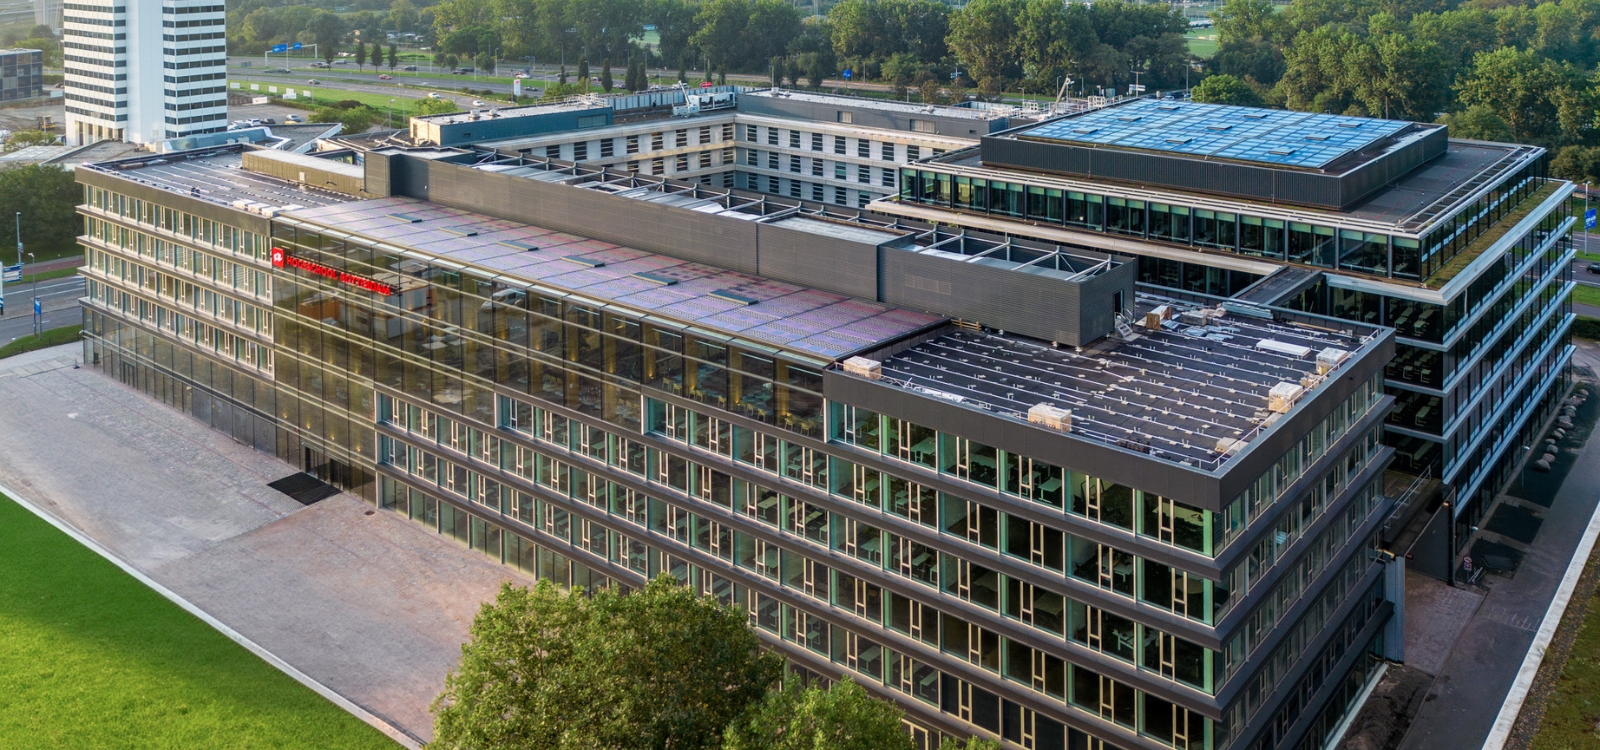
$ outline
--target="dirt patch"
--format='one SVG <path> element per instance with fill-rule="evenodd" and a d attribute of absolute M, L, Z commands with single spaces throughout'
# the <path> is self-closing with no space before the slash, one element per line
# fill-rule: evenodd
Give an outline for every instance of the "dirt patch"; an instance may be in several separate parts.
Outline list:
<path fill-rule="evenodd" d="M 1341 750 L 1391 750 L 1397 748 L 1425 699 L 1434 678 L 1421 670 L 1403 665 L 1391 665 L 1347 731 L 1340 745 Z"/>

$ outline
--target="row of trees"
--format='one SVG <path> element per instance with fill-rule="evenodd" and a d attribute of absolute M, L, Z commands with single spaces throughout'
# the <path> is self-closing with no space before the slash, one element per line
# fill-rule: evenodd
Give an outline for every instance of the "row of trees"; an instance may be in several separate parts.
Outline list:
<path fill-rule="evenodd" d="M 651 23 L 660 37 L 653 62 L 662 66 L 769 73 L 775 59 L 796 79 L 816 69 L 836 76 L 842 66 L 851 67 L 857 78 L 915 85 L 928 80 L 951 80 L 960 74 L 995 92 L 1017 88 L 1054 92 L 1066 76 L 1090 88 L 1142 81 L 1159 88 L 1182 84 L 1189 59 L 1183 35 L 1189 28 L 1181 13 L 1164 4 L 1139 5 L 1119 0 L 1067 5 L 1056 0 L 974 0 L 959 10 L 937 0 L 845 0 L 833 6 L 825 17 L 805 17 L 785 0 L 446 0 L 434 8 L 435 29 L 441 50 L 471 56 L 487 49 L 500 49 L 500 57 L 619 59 Z"/>
<path fill-rule="evenodd" d="M 474 620 L 461 662 L 434 703 L 435 739 L 430 747 L 448 750 L 520 750 L 524 748 L 603 750 L 670 747 L 679 750 L 910 750 L 913 743 L 901 724 L 902 711 L 890 703 L 875 699 L 849 678 L 827 690 L 782 680 L 782 658 L 764 651 L 744 612 L 702 597 L 665 576 L 626 596 L 606 588 L 588 597 L 577 591 L 565 593 L 546 580 L 531 589 L 504 585 L 494 603 L 485 605 Z M 955 750 L 999 750 L 998 742 L 974 740 L 957 744 Z"/>

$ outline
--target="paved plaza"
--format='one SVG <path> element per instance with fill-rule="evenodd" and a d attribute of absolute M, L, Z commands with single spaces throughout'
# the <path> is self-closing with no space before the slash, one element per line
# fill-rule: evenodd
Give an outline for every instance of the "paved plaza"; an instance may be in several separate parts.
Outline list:
<path fill-rule="evenodd" d="M 306 508 L 266 485 L 297 470 L 89 369 L 77 369 L 80 348 L 76 343 L 0 361 L 0 482 L 100 543 L 132 566 L 327 687 L 422 742 L 432 738 L 428 706 L 457 660 L 474 613 L 506 581 L 528 584 L 528 577 L 398 516 L 342 494 Z"/>

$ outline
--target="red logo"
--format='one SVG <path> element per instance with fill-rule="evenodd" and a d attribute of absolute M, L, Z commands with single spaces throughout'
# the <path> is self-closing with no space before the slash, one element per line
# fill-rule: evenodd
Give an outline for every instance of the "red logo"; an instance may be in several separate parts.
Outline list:
<path fill-rule="evenodd" d="M 394 289 L 389 285 L 308 260 L 288 255 L 284 249 L 275 247 L 271 251 L 271 262 L 274 267 L 291 267 L 385 296 L 394 295 Z"/>

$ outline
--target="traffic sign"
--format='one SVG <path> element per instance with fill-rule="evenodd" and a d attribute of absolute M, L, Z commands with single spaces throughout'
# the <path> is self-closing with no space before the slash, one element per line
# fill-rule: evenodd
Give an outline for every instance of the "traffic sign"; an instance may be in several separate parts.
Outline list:
<path fill-rule="evenodd" d="M 842 77 L 846 80 L 851 80 L 853 72 L 851 69 L 845 69 L 842 73 Z"/>
<path fill-rule="evenodd" d="M 19 264 L 17 265 L 3 267 L 0 271 L 0 282 L 9 283 L 21 282 L 23 266 Z"/>
<path fill-rule="evenodd" d="M 1146 87 L 1141 84 L 1133 84 L 1128 86 L 1128 90 L 1130 94 L 1135 93 L 1141 93 L 1145 91 Z"/>
<path fill-rule="evenodd" d="M 1597 209 L 1593 208 L 1590 208 L 1585 211 L 1584 220 L 1584 225 L 1586 229 L 1595 228 L 1597 223 Z"/>
<path fill-rule="evenodd" d="M 292 44 L 291 49 L 297 51 L 301 51 L 304 45 L 300 42 L 296 42 Z"/>
<path fill-rule="evenodd" d="M 34 314 L 39 316 L 41 313 L 41 303 L 38 298 L 34 298 L 33 302 Z"/>
<path fill-rule="evenodd" d="M 1464 555 L 1462 564 L 1463 568 L 1466 572 L 1471 572 L 1473 568 L 1472 559 L 1470 555 Z"/>
<path fill-rule="evenodd" d="M 286 44 L 278 44 L 271 47 L 271 52 L 276 53 L 281 53 L 286 52 L 288 48 Z"/>

